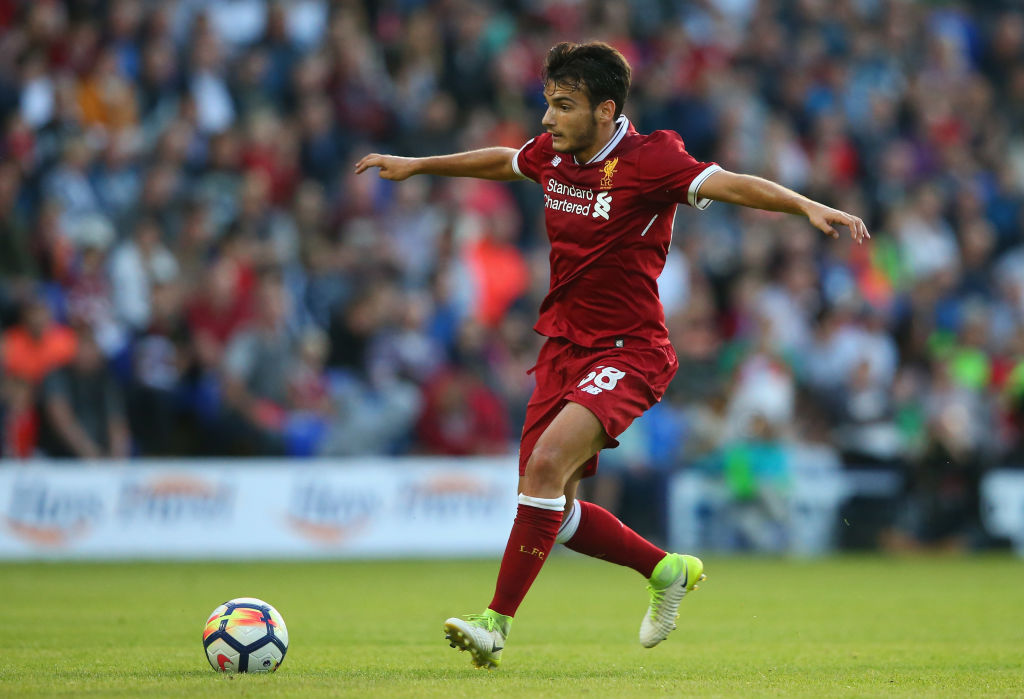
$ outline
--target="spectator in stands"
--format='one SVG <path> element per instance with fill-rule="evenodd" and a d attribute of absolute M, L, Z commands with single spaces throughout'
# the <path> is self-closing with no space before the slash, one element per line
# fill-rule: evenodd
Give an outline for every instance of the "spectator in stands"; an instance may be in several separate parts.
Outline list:
<path fill-rule="evenodd" d="M 103 217 L 87 217 L 79 223 L 80 228 L 77 263 L 69 276 L 66 298 L 68 319 L 72 326 L 86 325 L 94 329 L 96 339 L 106 357 L 114 357 L 123 349 L 129 337 L 124 325 L 115 312 L 115 296 L 106 268 L 107 250 L 114 238 L 113 227 Z"/>
<path fill-rule="evenodd" d="M 117 383 L 108 370 L 91 328 L 83 326 L 76 333 L 76 352 L 71 363 L 48 374 L 41 387 L 42 425 L 41 446 L 48 456 L 58 458 L 127 458 L 130 454 L 130 436 L 122 393 Z"/>
<path fill-rule="evenodd" d="M 81 216 L 102 214 L 101 203 L 98 195 L 88 177 L 88 170 L 92 157 L 92 150 L 84 136 L 71 137 L 64 145 L 61 160 L 45 180 L 44 190 L 48 196 L 60 205 L 65 229 L 72 231 Z"/>
<path fill-rule="evenodd" d="M 137 100 L 135 86 L 124 73 L 122 62 L 115 47 L 111 46 L 98 53 L 91 71 L 78 85 L 78 101 L 83 124 L 87 127 L 98 127 L 109 134 L 133 127 L 137 121 Z"/>
<path fill-rule="evenodd" d="M 843 383 L 832 392 L 829 397 L 837 427 L 834 439 L 848 463 L 855 464 L 862 467 L 866 464 L 880 464 L 899 465 L 905 455 L 904 443 L 895 421 L 895 408 L 890 386 L 873 377 L 869 359 L 863 357 L 847 375 Z"/>
<path fill-rule="evenodd" d="M 508 429 L 505 423 L 504 409 L 496 395 L 472 372 L 462 368 L 453 368 L 434 377 L 425 387 L 423 408 L 417 425 L 418 445 L 427 453 L 453 455 L 473 455 L 502 454 L 508 451 Z"/>
<path fill-rule="evenodd" d="M 75 333 L 69 328 L 53 321 L 49 305 L 39 296 L 33 296 L 23 305 L 20 324 L 6 330 L 2 336 L 3 366 L 4 372 L 35 385 L 42 381 L 50 372 L 69 363 L 76 354 L 77 339 Z"/>
<path fill-rule="evenodd" d="M 220 365 L 224 349 L 238 330 L 248 322 L 253 314 L 255 277 L 252 269 L 240 260 L 222 255 L 209 264 L 193 298 L 189 302 L 187 308 L 187 321 L 194 340 L 200 371 L 214 372 Z"/>
<path fill-rule="evenodd" d="M 103 209 L 118 228 L 122 229 L 129 221 L 129 217 L 141 193 L 141 170 L 136 159 L 132 131 L 126 130 L 110 134 L 109 139 L 98 162 L 94 168 L 92 178 Z"/>
<path fill-rule="evenodd" d="M 229 431 L 228 440 L 235 449 L 265 454 L 281 454 L 285 452 L 284 433 L 287 417 L 289 393 L 289 373 L 296 355 L 296 338 L 291 335 L 286 321 L 290 310 L 290 298 L 278 272 L 265 272 L 258 282 L 255 311 L 251 322 L 230 340 L 223 355 L 224 410 L 222 426 Z"/>
<path fill-rule="evenodd" d="M 312 326 L 304 333 L 299 342 L 297 353 L 288 375 L 288 406 L 291 410 L 315 415 L 322 418 L 328 418 L 333 411 L 329 383 L 325 368 L 328 349 L 328 340 L 326 334 L 318 328 Z"/>
<path fill-rule="evenodd" d="M 193 26 L 192 45 L 189 70 L 189 86 L 190 96 L 194 103 L 197 126 L 201 132 L 209 134 L 222 132 L 230 127 L 236 119 L 236 111 L 225 76 L 224 52 L 216 34 L 208 22 L 200 21 L 205 18 L 201 14 Z"/>
<path fill-rule="evenodd" d="M 194 351 L 190 329 L 185 320 L 181 287 L 172 281 L 154 283 L 151 289 L 151 310 L 148 327 L 136 334 L 132 342 L 132 369 L 128 392 L 131 428 L 140 454 L 147 456 L 166 456 L 195 452 L 199 447 L 195 416 L 188 413 L 195 382 Z"/>
<path fill-rule="evenodd" d="M 162 232 L 156 220 L 151 218 L 143 218 L 136 223 L 132 237 L 121 244 L 112 252 L 110 262 L 110 275 L 113 285 L 114 299 L 120 319 L 134 329 L 146 328 L 150 319 L 150 289 L 154 281 L 164 283 L 174 280 L 178 272 L 177 260 L 162 242 Z"/>
<path fill-rule="evenodd" d="M 30 236 L 30 227 L 27 212 L 19 203 L 22 193 L 22 176 L 14 162 L 2 162 L 0 166 L 0 275 L 6 282 L 0 289 L 0 303 L 10 303 L 19 290 L 31 284 L 39 272 Z"/>

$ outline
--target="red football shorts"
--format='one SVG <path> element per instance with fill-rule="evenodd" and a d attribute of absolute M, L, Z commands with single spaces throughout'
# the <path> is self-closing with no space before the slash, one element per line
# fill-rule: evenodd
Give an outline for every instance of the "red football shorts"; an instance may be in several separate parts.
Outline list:
<path fill-rule="evenodd" d="M 561 338 L 549 338 L 542 348 L 534 369 L 536 386 L 528 403 L 519 454 L 519 474 L 524 475 L 527 462 L 539 438 L 568 401 L 587 407 L 598 419 L 607 434 L 606 448 L 618 447 L 617 437 L 638 417 L 660 400 L 678 368 L 678 359 L 671 345 L 660 347 L 589 348 L 577 346 Z M 598 459 L 596 455 L 585 464 L 584 477 L 592 476 L 596 472 Z"/>

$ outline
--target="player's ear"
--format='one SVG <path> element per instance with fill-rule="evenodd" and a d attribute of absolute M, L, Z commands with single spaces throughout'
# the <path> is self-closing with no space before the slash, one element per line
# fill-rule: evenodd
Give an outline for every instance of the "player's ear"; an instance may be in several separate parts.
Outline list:
<path fill-rule="evenodd" d="M 598 105 L 595 111 L 595 114 L 599 121 L 606 122 L 614 121 L 616 108 L 614 100 L 609 99 L 602 102 Z"/>

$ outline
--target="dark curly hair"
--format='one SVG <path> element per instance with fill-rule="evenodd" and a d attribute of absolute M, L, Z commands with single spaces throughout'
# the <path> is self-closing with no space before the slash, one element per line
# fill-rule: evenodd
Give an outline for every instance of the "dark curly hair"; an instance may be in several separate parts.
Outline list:
<path fill-rule="evenodd" d="M 549 83 L 572 91 L 579 90 L 587 96 L 592 107 L 607 100 L 614 100 L 616 118 L 621 114 L 630 85 L 631 69 L 627 61 L 617 49 L 603 42 L 593 41 L 579 44 L 567 42 L 560 43 L 551 48 L 547 56 L 542 76 L 545 86 Z"/>

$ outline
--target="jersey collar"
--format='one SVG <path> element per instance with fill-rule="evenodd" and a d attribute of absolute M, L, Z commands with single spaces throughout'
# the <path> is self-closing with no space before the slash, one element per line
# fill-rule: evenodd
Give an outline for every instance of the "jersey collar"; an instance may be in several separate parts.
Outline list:
<path fill-rule="evenodd" d="M 630 125 L 629 121 L 624 114 L 619 116 L 616 121 L 617 127 L 615 132 L 606 145 L 585 164 L 588 165 L 606 158 L 619 143 L 628 131 Z M 574 155 L 574 160 L 578 166 L 580 164 Z"/>

